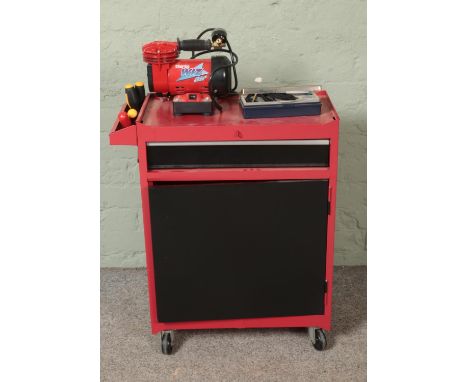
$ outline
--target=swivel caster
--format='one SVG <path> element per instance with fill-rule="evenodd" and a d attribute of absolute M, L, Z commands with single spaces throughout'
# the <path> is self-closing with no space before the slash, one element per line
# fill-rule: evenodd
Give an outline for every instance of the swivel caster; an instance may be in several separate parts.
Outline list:
<path fill-rule="evenodd" d="M 319 328 L 308 328 L 309 335 L 311 339 L 313 345 L 316 350 L 321 351 L 326 349 L 327 343 L 326 336 L 324 330 Z"/>
<path fill-rule="evenodd" d="M 163 354 L 170 355 L 172 352 L 172 346 L 173 338 L 174 336 L 172 331 L 162 331 L 161 334 L 161 349 Z"/>

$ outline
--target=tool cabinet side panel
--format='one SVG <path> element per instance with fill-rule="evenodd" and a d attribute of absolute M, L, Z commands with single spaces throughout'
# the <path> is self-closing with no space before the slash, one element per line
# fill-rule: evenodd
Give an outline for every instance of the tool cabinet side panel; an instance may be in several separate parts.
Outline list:
<path fill-rule="evenodd" d="M 157 321 L 156 307 L 155 281 L 154 274 L 154 260 L 152 248 L 151 226 L 149 196 L 149 183 L 147 177 L 146 143 L 140 139 L 138 147 L 138 157 L 140 176 L 141 199 L 142 205 L 145 246 L 148 284 L 148 291 L 150 314 L 151 322 L 152 324 Z"/>
<path fill-rule="evenodd" d="M 330 138 L 330 168 L 329 166 L 330 176 L 329 181 L 330 193 L 329 197 L 330 203 L 330 210 L 328 220 L 327 245 L 326 271 L 327 289 L 325 296 L 325 317 L 328 324 L 322 328 L 329 330 L 331 328 L 332 306 L 333 283 L 334 261 L 335 222 L 336 220 L 336 201 L 337 185 L 338 163 L 338 152 L 339 130 L 339 120 L 338 118 L 334 124 Z"/>

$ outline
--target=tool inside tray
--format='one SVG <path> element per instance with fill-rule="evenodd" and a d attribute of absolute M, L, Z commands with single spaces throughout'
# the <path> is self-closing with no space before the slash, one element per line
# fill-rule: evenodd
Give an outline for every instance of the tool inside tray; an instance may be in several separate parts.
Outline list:
<path fill-rule="evenodd" d="M 292 94 L 284 93 L 250 93 L 245 97 L 245 101 L 249 103 L 252 102 L 267 102 L 284 101 L 288 101 L 297 100 L 297 97 Z"/>
<path fill-rule="evenodd" d="M 258 88 L 242 89 L 240 97 L 241 106 L 246 107 L 251 107 L 263 105 L 277 105 L 279 106 L 289 104 L 310 104 L 319 103 L 320 101 L 315 91 L 320 90 L 320 86 L 306 86 L 302 87 L 292 87 Z"/>
<path fill-rule="evenodd" d="M 321 112 L 321 103 L 316 91 L 321 89 L 317 86 L 303 86 L 299 87 L 294 87 L 258 88 L 242 89 L 240 97 L 240 104 L 244 118 L 263 118 L 282 117 L 312 115 L 319 115 Z"/>

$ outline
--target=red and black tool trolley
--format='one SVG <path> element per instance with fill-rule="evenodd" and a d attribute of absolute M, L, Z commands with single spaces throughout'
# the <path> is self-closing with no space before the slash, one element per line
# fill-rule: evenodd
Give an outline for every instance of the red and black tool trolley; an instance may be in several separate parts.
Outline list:
<path fill-rule="evenodd" d="M 135 123 L 124 128 L 117 119 L 110 133 L 110 144 L 115 145 L 137 145 L 138 150 L 152 333 L 161 332 L 163 353 L 172 352 L 173 331 L 186 329 L 308 327 L 315 349 L 322 350 L 327 345 L 324 330 L 330 330 L 332 291 L 339 118 L 326 92 L 320 89 L 317 93 L 322 104 L 321 115 L 281 118 L 243 119 L 236 96 L 222 101 L 223 112 L 211 116 L 199 115 L 173 116 L 171 100 L 151 94 L 147 95 Z"/>

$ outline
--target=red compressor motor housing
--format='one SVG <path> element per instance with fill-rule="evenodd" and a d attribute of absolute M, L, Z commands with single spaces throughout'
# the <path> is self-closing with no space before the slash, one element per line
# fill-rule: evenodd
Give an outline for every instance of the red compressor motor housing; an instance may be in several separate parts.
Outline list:
<path fill-rule="evenodd" d="M 231 69 L 237 62 L 237 57 L 232 51 L 223 49 L 221 44 L 216 44 L 209 40 L 178 40 L 177 42 L 161 41 L 154 41 L 143 46 L 143 59 L 147 64 L 148 85 L 149 91 L 161 96 L 173 96 L 173 110 L 175 115 L 199 113 L 204 114 L 213 114 L 213 106 L 223 110 L 217 102 L 214 97 L 222 97 L 232 94 L 235 89 L 231 87 Z M 206 53 L 221 52 L 230 52 L 234 63 L 227 57 L 219 55 L 206 59 L 196 59 L 195 57 Z M 179 59 L 179 52 L 184 51 L 192 51 L 192 59 Z M 201 51 L 195 55 L 194 51 Z M 237 78 L 235 80 L 237 87 Z"/>

